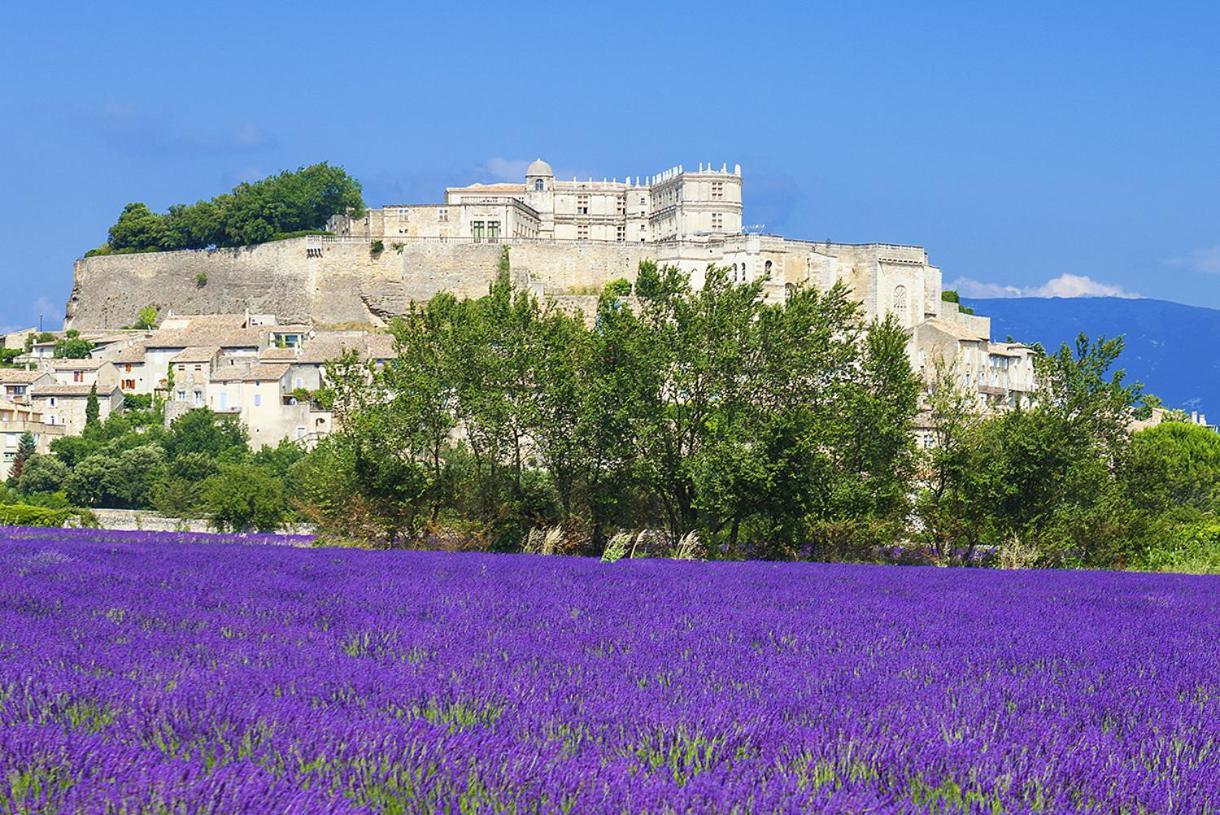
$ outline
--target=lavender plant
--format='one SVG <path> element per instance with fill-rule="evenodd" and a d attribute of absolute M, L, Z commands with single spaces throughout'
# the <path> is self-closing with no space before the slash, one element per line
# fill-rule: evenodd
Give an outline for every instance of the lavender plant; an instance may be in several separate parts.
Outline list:
<path fill-rule="evenodd" d="M 550 813 L 1215 813 L 1220 801 L 1220 581 L 1207 577 L 1087 572 L 1011 572 L 835 565 L 622 560 L 610 568 L 592 559 L 319 549 L 244 544 L 307 542 L 269 537 L 0 528 L 0 812 Z"/>

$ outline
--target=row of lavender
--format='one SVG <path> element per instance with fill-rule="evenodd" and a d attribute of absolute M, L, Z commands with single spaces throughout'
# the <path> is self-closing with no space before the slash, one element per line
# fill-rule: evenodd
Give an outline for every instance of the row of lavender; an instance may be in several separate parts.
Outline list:
<path fill-rule="evenodd" d="M 1112 812 L 1203 813 L 1220 811 L 1220 583 L 1212 578 L 1112 573 L 1013 573 L 858 566 L 586 561 L 572 558 L 384 552 L 191 543 L 155 533 L 0 531 L 0 780 L 0 812 L 540 812 L 611 813 L 718 812 Z"/>

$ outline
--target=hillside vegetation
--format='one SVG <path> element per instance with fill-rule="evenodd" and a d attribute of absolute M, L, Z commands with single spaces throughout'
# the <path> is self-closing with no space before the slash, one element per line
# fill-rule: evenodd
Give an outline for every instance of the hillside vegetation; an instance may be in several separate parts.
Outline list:
<path fill-rule="evenodd" d="M 129 203 L 109 231 L 108 241 L 85 255 L 241 246 L 260 243 L 298 233 L 322 230 L 331 216 L 341 212 L 361 212 L 364 208 L 361 184 L 339 167 L 319 163 L 250 183 L 241 183 L 230 192 L 193 204 L 174 204 L 164 213 L 153 212 L 145 203 Z"/>

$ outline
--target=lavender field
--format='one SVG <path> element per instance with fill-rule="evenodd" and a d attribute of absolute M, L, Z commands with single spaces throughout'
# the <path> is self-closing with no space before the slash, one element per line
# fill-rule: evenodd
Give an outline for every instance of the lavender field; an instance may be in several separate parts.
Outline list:
<path fill-rule="evenodd" d="M 1113 573 L 1011 572 L 798 564 L 718 564 L 312 549 L 219 542 L 201 536 L 0 528 L 0 812 L 53 813 L 550 813 L 923 813 L 1203 813 L 1220 811 L 1220 581 L 1213 578 Z"/>

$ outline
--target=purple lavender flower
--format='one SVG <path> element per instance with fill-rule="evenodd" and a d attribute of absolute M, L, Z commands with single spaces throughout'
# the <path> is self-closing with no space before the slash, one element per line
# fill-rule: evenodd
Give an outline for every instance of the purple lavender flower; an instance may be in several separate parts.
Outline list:
<path fill-rule="evenodd" d="M 155 812 L 395 813 L 400 812 L 825 813 L 1216 813 L 1220 800 L 1220 581 L 1206 577 L 1087 572 L 1007 572 L 866 566 L 686 563 L 300 548 L 249 544 L 308 542 L 277 537 L 0 528 L 0 812 Z"/>

